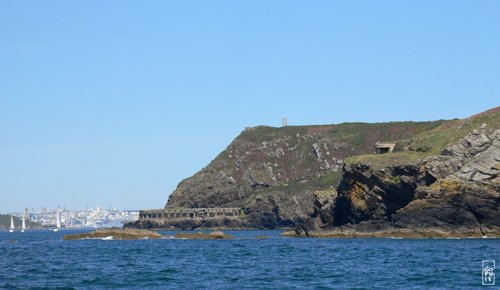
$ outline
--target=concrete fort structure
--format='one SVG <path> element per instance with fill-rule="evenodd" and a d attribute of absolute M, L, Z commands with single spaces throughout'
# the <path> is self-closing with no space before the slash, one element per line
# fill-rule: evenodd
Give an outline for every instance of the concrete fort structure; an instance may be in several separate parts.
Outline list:
<path fill-rule="evenodd" d="M 141 210 L 139 214 L 139 220 L 166 220 L 164 221 L 173 220 L 204 220 L 222 218 L 236 218 L 240 216 L 241 212 L 241 208 L 169 208 L 165 209 L 159 209 Z"/>
<path fill-rule="evenodd" d="M 393 152 L 396 143 L 382 142 L 378 142 L 375 144 L 376 154 L 381 154 Z"/>

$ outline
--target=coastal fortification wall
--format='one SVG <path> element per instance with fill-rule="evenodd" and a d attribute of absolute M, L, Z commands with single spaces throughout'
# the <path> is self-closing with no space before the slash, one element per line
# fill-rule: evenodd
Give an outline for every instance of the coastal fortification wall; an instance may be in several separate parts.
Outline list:
<path fill-rule="evenodd" d="M 214 219 L 222 217 L 231 218 L 237 218 L 241 213 L 241 208 L 170 208 L 166 209 L 157 209 L 141 210 L 139 214 L 139 220 L 148 220 L 152 219 L 157 220 L 184 220 L 188 219 L 197 220 L 201 220 Z"/>

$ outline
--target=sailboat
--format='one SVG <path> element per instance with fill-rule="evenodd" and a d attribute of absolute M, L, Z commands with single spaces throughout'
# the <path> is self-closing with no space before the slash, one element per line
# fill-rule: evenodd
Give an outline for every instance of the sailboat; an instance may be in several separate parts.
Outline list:
<path fill-rule="evenodd" d="M 15 229 L 13 217 L 11 215 L 11 220 L 9 232 L 12 232 L 10 233 L 14 232 L 14 228 Z"/>
<path fill-rule="evenodd" d="M 60 218 L 59 209 L 57 210 L 56 223 L 56 228 L 52 230 L 55 232 L 57 232 L 61 227 L 61 223 Z"/>
<path fill-rule="evenodd" d="M 22 225 L 21 232 L 25 232 L 26 226 L 25 216 L 23 214 Z"/>

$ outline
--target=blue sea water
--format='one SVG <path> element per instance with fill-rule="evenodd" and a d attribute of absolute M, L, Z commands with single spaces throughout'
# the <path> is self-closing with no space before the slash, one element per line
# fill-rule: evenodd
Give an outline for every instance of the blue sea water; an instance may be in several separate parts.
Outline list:
<path fill-rule="evenodd" d="M 96 240 L 63 241 L 63 235 L 77 231 L 30 231 L 23 233 L 0 232 L 0 289 L 33 288 L 97 289 L 116 288 L 147 289 L 191 289 L 195 288 L 212 289 L 439 289 L 468 289 L 489 287 L 482 285 L 481 263 L 484 258 L 499 261 L 500 239 L 300 239 L 279 237 L 280 231 L 226 231 L 236 236 L 236 240 L 188 240 L 172 239 L 128 241 Z M 269 239 L 255 239 L 259 235 L 268 235 Z"/>

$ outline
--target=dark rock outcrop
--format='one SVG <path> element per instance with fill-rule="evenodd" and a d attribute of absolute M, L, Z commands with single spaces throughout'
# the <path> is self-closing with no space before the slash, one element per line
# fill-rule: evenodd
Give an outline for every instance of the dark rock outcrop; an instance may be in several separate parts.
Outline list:
<path fill-rule="evenodd" d="M 177 229 L 184 230 L 191 230 L 203 228 L 224 228 L 241 229 L 250 228 L 253 226 L 245 219 L 223 218 L 216 219 L 182 219 L 170 220 L 148 219 L 140 219 L 134 222 L 130 222 L 124 225 L 127 228 L 140 228 L 149 229 L 153 228 L 156 229 L 173 230 Z"/>
<path fill-rule="evenodd" d="M 357 223 L 367 220 L 390 220 L 393 214 L 404 207 L 414 199 L 415 189 L 420 181 L 419 174 L 419 168 L 415 165 L 405 165 L 383 168 L 379 170 L 373 170 L 369 165 L 363 164 L 346 164 L 344 167 L 344 177 L 339 187 L 340 196 L 335 207 L 334 225 L 340 225 L 348 223 Z"/>
<path fill-rule="evenodd" d="M 94 239 L 102 239 L 125 240 L 150 239 L 157 239 L 163 237 L 155 231 L 148 230 L 142 229 L 122 229 L 112 228 L 110 229 L 101 229 L 86 233 L 65 235 L 63 238 L 65 240 L 71 240 Z"/>
<path fill-rule="evenodd" d="M 445 148 L 442 155 L 419 159 L 398 160 L 392 164 L 387 165 L 390 156 L 381 156 L 379 160 L 371 158 L 371 162 L 361 162 L 357 160 L 353 163 L 348 162 L 344 166 L 343 178 L 339 187 L 339 196 L 335 205 L 331 207 L 333 226 L 339 231 L 336 235 L 347 235 L 351 232 L 367 234 L 371 231 L 381 231 L 381 235 L 397 235 L 402 229 L 406 236 L 412 233 L 416 236 L 500 236 L 500 186 L 499 181 L 500 149 L 500 130 L 482 125 L 482 129 L 472 131 L 454 144 Z"/>
<path fill-rule="evenodd" d="M 175 234 L 175 238 L 184 239 L 205 240 L 217 240 L 226 239 L 224 240 L 230 239 L 234 239 L 235 237 L 231 235 L 226 234 L 223 232 L 219 231 L 215 231 L 207 234 L 202 232 L 192 233 L 177 233 Z"/>
<path fill-rule="evenodd" d="M 457 144 L 445 149 L 441 157 L 428 159 L 425 169 L 433 172 L 436 180 L 433 184 L 418 187 L 418 198 L 396 213 L 393 220 L 394 225 L 421 231 L 431 228 L 445 228 L 449 230 L 475 232 L 482 235 L 500 234 L 500 185 L 499 180 L 500 166 L 500 130 L 496 129 L 489 135 L 484 131 L 475 130 L 460 140 Z"/>

